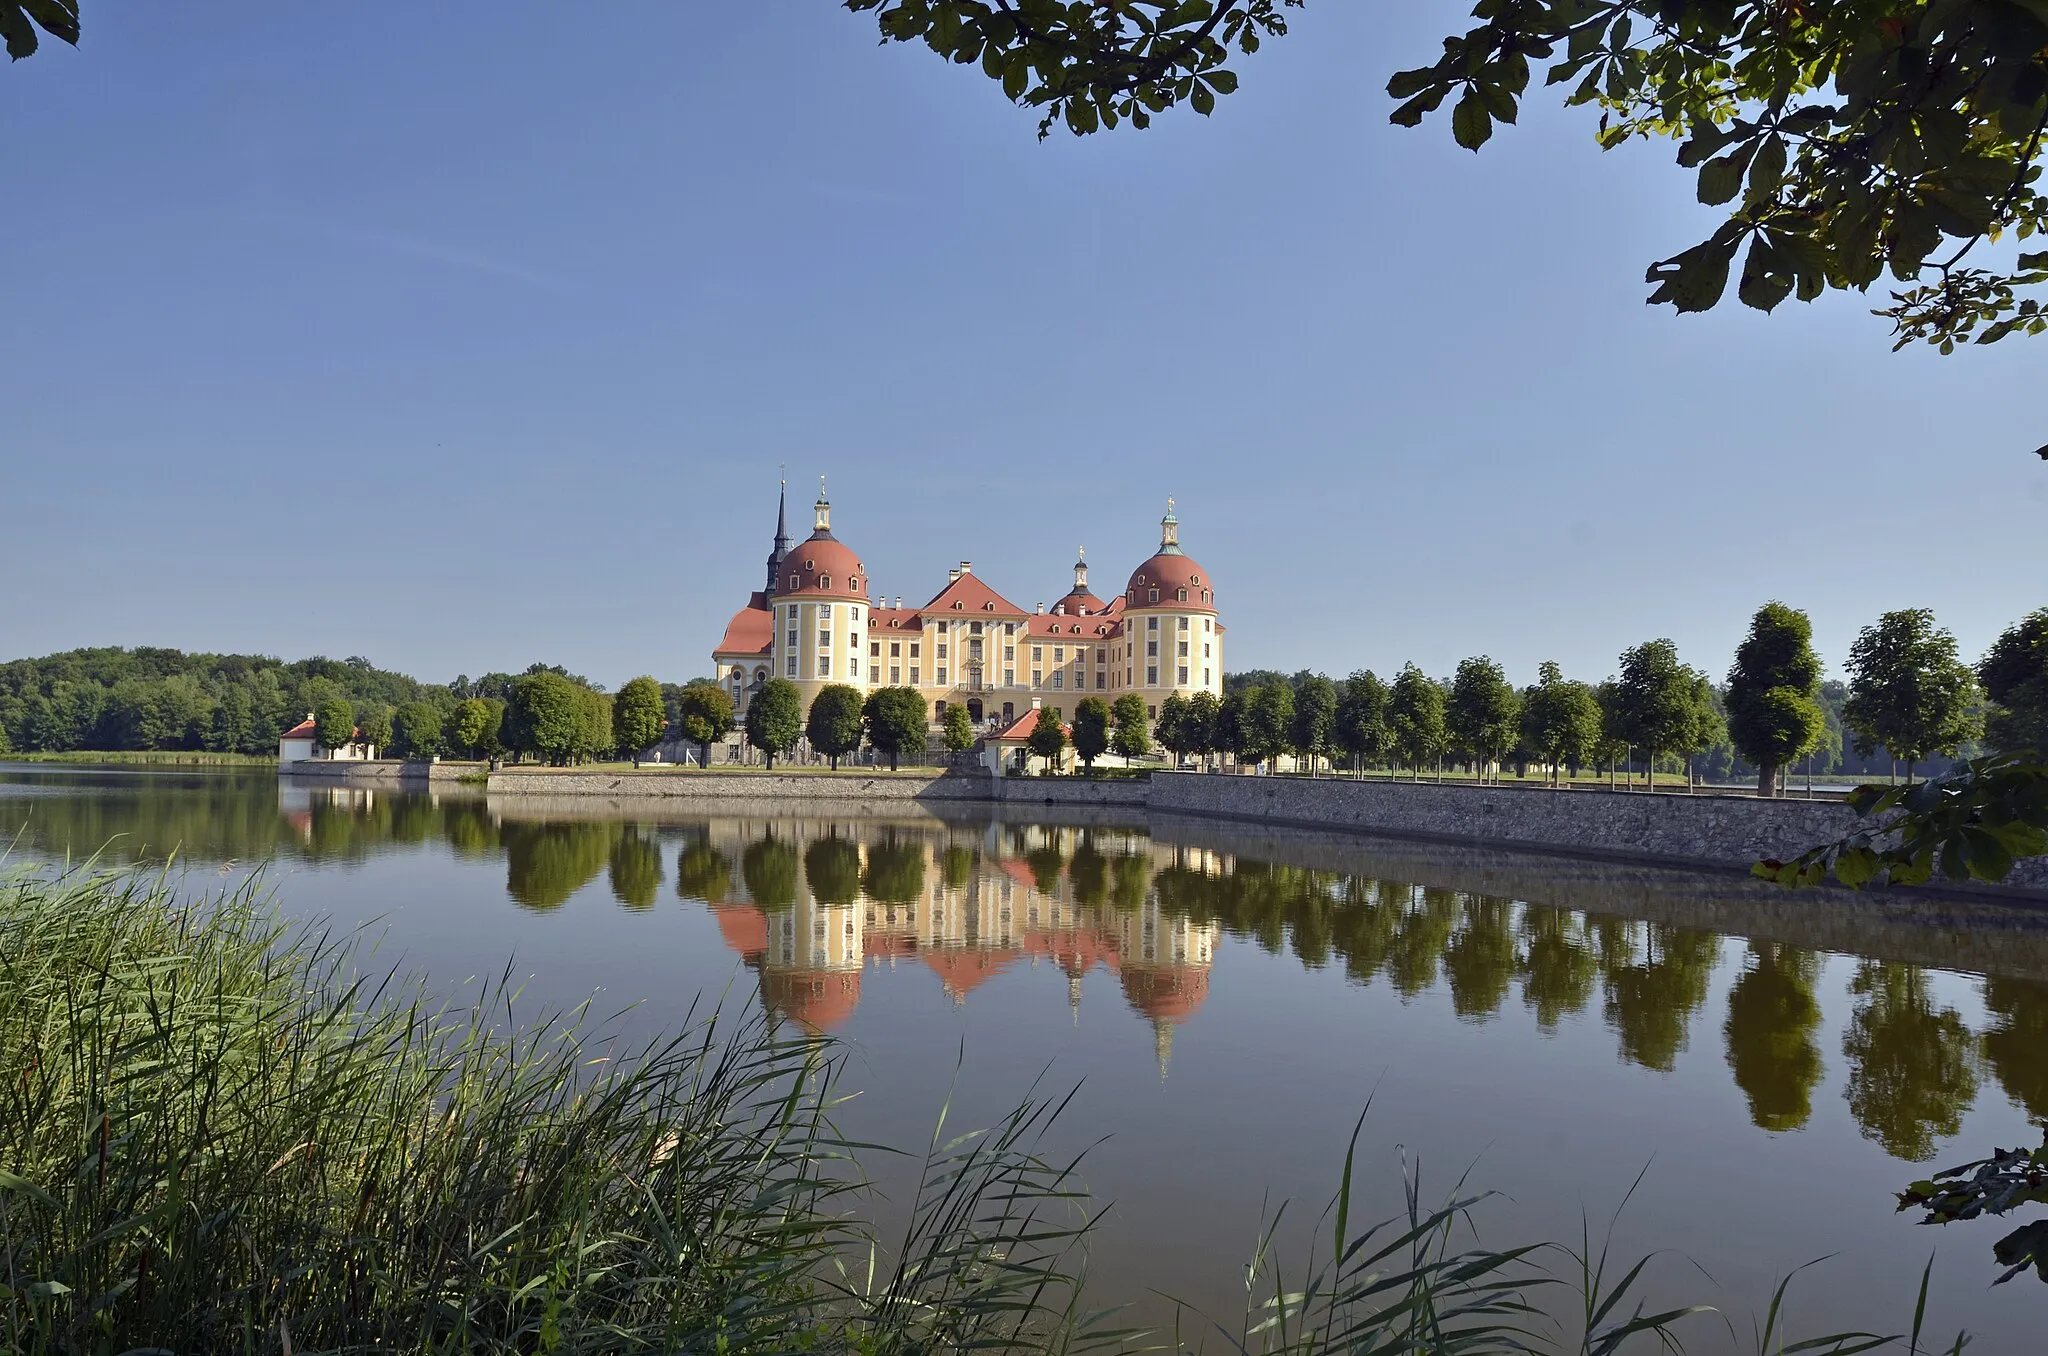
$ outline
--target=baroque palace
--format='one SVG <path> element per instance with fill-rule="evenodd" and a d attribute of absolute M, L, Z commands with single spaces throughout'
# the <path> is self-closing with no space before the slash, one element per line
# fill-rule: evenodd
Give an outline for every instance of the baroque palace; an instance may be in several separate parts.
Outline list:
<path fill-rule="evenodd" d="M 796 543 L 787 534 L 785 488 L 764 584 L 732 618 L 713 654 L 715 669 L 740 714 L 770 676 L 796 682 L 806 708 L 818 689 L 835 682 L 862 690 L 907 685 L 927 697 L 935 725 L 951 704 L 962 704 L 976 726 L 1004 730 L 1040 705 L 1066 720 L 1083 696 L 1140 693 L 1152 718 L 1167 695 L 1222 692 L 1222 633 L 1211 576 L 1178 545 L 1178 522 L 1169 499 L 1158 548 L 1130 574 L 1125 590 L 1106 602 L 1089 591 L 1085 551 L 1074 567 L 1072 587 L 1049 606 L 1020 607 L 980 580 L 967 560 L 949 570 L 946 585 L 919 607 L 868 597 L 869 575 L 858 554 L 834 535 L 822 483 L 812 535 Z"/>

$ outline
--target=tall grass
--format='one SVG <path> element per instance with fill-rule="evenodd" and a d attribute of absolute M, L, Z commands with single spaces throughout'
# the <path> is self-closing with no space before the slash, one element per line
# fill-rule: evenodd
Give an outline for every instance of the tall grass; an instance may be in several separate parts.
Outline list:
<path fill-rule="evenodd" d="M 182 906 L 163 878 L 78 872 L 0 877 L 0 1353 L 404 1351 L 957 1353 L 1137 1350 L 1158 1342 L 1083 1307 L 1087 1211 L 1074 1160 L 1050 1161 L 1036 1147 L 1065 1104 L 1033 1098 L 989 1132 L 932 1135 L 901 1232 L 885 1240 L 869 1223 L 859 1158 L 892 1151 L 845 1142 L 831 1123 L 837 1065 L 830 1049 L 712 1010 L 659 1042 L 629 1048 L 585 1009 L 525 1020 L 502 979 L 479 1002 L 438 1005 L 418 983 L 365 976 L 367 956 L 350 941 L 281 921 L 250 888 Z M 1354 1230 L 1349 1157 L 1327 1227 L 1331 1252 L 1291 1279 L 1277 1261 L 1277 1226 L 1258 1246 L 1246 1321 L 1187 1334 L 1196 1345 L 1261 1354 L 1612 1352 L 1662 1346 L 1690 1310 L 1646 1313 L 1633 1301 L 1641 1264 L 1612 1280 L 1594 1247 L 1482 1249 L 1465 1227 L 1480 1198 L 1460 1192 L 1431 1209 L 1412 1181 L 1402 1218 Z M 1881 1339 L 1852 1336 L 1786 1346 L 1774 1306 L 1757 1350 L 1857 1352 Z M 1583 1321 L 1560 1329 L 1544 1292 L 1567 1286 Z"/>

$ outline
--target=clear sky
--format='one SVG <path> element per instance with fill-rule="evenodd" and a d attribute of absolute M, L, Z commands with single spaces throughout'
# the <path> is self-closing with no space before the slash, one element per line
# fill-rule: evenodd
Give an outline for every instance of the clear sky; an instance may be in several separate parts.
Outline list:
<path fill-rule="evenodd" d="M 864 556 L 877 590 L 922 601 L 961 557 L 1019 604 L 1057 598 L 1082 543 L 1105 595 L 1151 550 L 1169 493 L 1230 627 L 1229 667 L 1448 670 L 1485 651 L 1525 683 L 1543 658 L 1597 680 L 1627 644 L 1662 635 L 1718 678 L 1756 605 L 1773 596 L 1807 609 L 1836 672 L 1856 629 L 1890 607 L 1931 606 L 1971 654 L 2048 596 L 2048 467 L 2025 452 L 2048 438 L 2048 338 L 1955 355 L 1895 354 L 1868 298 L 1685 318 L 1644 306 L 1643 268 L 1711 229 L 1664 145 L 1598 153 L 1589 118 L 1543 101 L 1475 158 L 1440 128 L 1388 127 L 1387 73 L 1430 58 L 1464 6 L 1314 0 L 1208 120 L 1178 112 L 1146 132 L 1045 140 L 978 72 L 876 41 L 873 22 L 824 0 L 570 5 L 484 0 L 335 6 L 95 0 L 80 51 L 56 45 L 0 73 L 0 659 L 95 643 L 366 657 L 431 680 L 554 661 L 613 686 L 636 673 L 691 677 L 762 572 L 782 462 L 801 523 L 826 472 L 839 534 Z"/>

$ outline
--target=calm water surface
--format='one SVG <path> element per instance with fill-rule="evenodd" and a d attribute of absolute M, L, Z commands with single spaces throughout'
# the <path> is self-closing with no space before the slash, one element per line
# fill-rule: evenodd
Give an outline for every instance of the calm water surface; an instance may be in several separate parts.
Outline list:
<path fill-rule="evenodd" d="M 1722 1305 L 1744 1337 L 1779 1273 L 1829 1253 L 1793 1294 L 1801 1328 L 1903 1327 L 1921 1266 L 1935 1252 L 1935 1326 L 1976 1331 L 1975 1352 L 2048 1350 L 2048 1287 L 2027 1278 L 1991 1291 L 1990 1243 L 2011 1224 L 1922 1229 L 1891 1210 L 1891 1192 L 1932 1165 L 2035 1139 L 2048 1112 L 2048 914 L 1934 902 L 1911 913 L 1891 902 L 1784 893 L 1732 879 L 1178 820 L 1001 818 L 844 810 L 800 816 L 645 814 L 588 804 L 304 787 L 263 774 L 0 767 L 0 834 L 22 855 L 157 860 L 175 848 L 190 888 L 211 888 L 261 863 L 287 910 L 377 929 L 383 951 L 451 986 L 514 965 L 536 1005 L 599 998 L 651 1032 L 709 994 L 848 1041 L 858 1096 L 841 1119 L 852 1135 L 917 1147 L 951 1092 L 954 1124 L 989 1122 L 1033 1085 L 1082 1089 L 1057 1138 L 1092 1149 L 1085 1176 L 1107 1210 L 1093 1261 L 1100 1289 L 1160 1319 L 1162 1291 L 1228 1317 L 1241 1309 L 1241 1271 L 1263 1215 L 1285 1198 L 1310 1221 L 1333 1190 L 1353 1121 L 1371 1098 L 1361 1149 L 1368 1209 L 1395 1213 L 1404 1155 L 1433 1197 L 1461 1174 L 1504 1195 L 1480 1213 L 1487 1243 L 1576 1237 L 1586 1214 L 1602 1228 L 1639 1172 L 1645 1178 L 1614 1230 L 1619 1253 L 1671 1248 L 1654 1294 Z M 1693 1330 L 1692 1350 L 1729 1347 L 1711 1318 Z"/>

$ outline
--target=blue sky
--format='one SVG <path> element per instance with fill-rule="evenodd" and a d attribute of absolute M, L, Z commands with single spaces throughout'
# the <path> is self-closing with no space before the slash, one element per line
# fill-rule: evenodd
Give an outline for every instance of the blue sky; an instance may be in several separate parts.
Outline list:
<path fill-rule="evenodd" d="M 1177 497 L 1184 543 L 1218 582 L 1233 667 L 1429 669 L 1485 651 L 1525 682 L 1543 658 L 1598 679 L 1625 645 L 1660 635 L 1718 677 L 1756 604 L 1776 596 L 1810 611 L 1823 653 L 1837 667 L 1856 629 L 1890 607 L 1931 606 L 1972 655 L 2048 594 L 2048 467 L 2037 461 L 2048 339 L 1942 357 L 1893 353 L 1867 298 L 1684 318 L 1643 305 L 1642 269 L 1710 229 L 1665 146 L 1597 152 L 1588 118 L 1541 103 L 1475 158 L 1439 128 L 1389 128 L 1385 75 L 1429 58 L 1461 7 L 1315 2 L 1254 59 L 1212 119 L 1176 114 L 1145 133 L 1047 140 L 978 73 L 875 42 L 872 21 L 820 0 L 573 7 L 477 0 L 410 7 L 99 3 L 86 8 L 86 43 L 0 69 L 0 236 L 0 658 L 96 643 L 367 657 L 434 680 L 549 659 L 613 685 L 636 673 L 691 677 L 762 570 L 780 462 L 804 521 L 818 473 L 829 473 L 836 526 L 887 595 L 930 596 L 961 557 L 1020 604 L 1056 598 L 1083 543 L 1105 593 L 1151 550 L 1166 495 Z"/>

